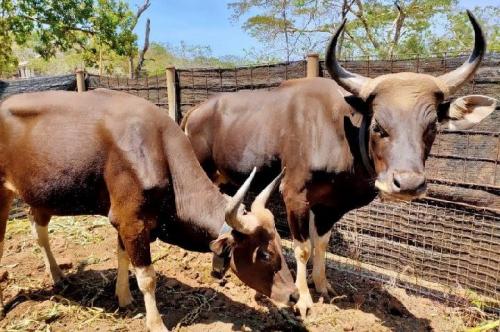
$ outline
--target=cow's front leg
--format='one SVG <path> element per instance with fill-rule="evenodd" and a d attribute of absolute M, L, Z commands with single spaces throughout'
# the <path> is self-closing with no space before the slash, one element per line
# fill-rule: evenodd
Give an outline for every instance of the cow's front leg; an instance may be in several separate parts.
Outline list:
<path fill-rule="evenodd" d="M 311 233 L 312 242 L 313 246 L 313 266 L 312 277 L 316 290 L 324 299 L 328 299 L 330 295 L 334 295 L 335 293 L 333 289 L 329 283 L 326 277 L 325 264 L 325 256 L 331 234 L 331 231 L 329 231 L 325 234 L 321 236 L 318 235 L 315 227 L 314 226 L 314 217 L 312 217 L 310 221 L 310 225 L 313 225 L 314 229 Z"/>
<path fill-rule="evenodd" d="M 143 294 L 146 312 L 146 325 L 148 330 L 152 332 L 163 332 L 168 330 L 164 324 L 157 307 L 155 295 L 156 285 L 156 277 L 154 269 L 151 262 L 150 243 L 150 239 L 148 227 L 144 221 L 137 220 L 131 223 L 124 224 L 120 223 L 119 230 L 120 236 L 124 245 L 126 253 L 134 267 L 138 286 Z"/>
<path fill-rule="evenodd" d="M 294 186 L 287 183 L 286 178 L 283 187 L 283 195 L 287 209 L 288 221 L 294 243 L 294 252 L 297 266 L 296 277 L 296 286 L 299 292 L 300 297 L 295 306 L 298 310 L 304 319 L 307 315 L 308 311 L 312 308 L 313 303 L 307 282 L 307 263 L 311 255 L 312 247 L 309 235 L 309 210 L 308 203 L 306 199 L 306 192 L 304 188 L 298 189 L 294 189 L 302 186 Z"/>
<path fill-rule="evenodd" d="M 129 306 L 133 302 L 133 298 L 130 291 L 129 280 L 129 265 L 130 261 L 128 255 L 124 249 L 123 244 L 118 236 L 117 252 L 118 266 L 115 293 L 118 299 L 119 305 L 122 308 Z"/>
<path fill-rule="evenodd" d="M 313 249 L 313 265 L 312 278 L 316 290 L 326 301 L 330 295 L 335 295 L 335 292 L 329 283 L 326 277 L 325 264 L 325 257 L 331 235 L 331 230 L 335 221 L 341 218 L 338 212 L 333 209 L 326 208 L 321 206 L 316 206 L 312 209 L 316 212 L 310 212 L 310 220 L 309 224 L 310 228 L 310 233 Z"/>
<path fill-rule="evenodd" d="M 310 257 L 311 253 L 311 242 L 308 238 L 308 240 L 302 241 L 294 240 L 294 252 L 296 260 L 297 265 L 296 280 L 296 285 L 300 295 L 299 300 L 296 304 L 296 307 L 299 311 L 301 316 L 304 318 L 307 316 L 308 311 L 312 308 L 313 304 L 312 298 L 308 287 L 307 280 L 307 263 Z"/>
<path fill-rule="evenodd" d="M 152 265 L 146 265 L 148 266 L 136 267 L 136 276 L 139 288 L 143 294 L 146 311 L 146 323 L 148 330 L 153 332 L 168 331 L 164 324 L 160 314 L 157 307 L 155 295 L 156 283 L 156 277 L 154 269 Z"/>

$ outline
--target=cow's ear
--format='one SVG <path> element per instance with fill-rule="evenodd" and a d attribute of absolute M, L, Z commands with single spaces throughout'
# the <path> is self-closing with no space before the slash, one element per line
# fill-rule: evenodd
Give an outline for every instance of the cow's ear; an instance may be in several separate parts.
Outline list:
<path fill-rule="evenodd" d="M 364 115 L 368 114 L 368 104 L 361 98 L 357 96 L 353 95 L 349 95 L 344 97 L 345 100 L 355 111 Z"/>
<path fill-rule="evenodd" d="M 461 97 L 452 102 L 445 102 L 439 105 L 438 110 L 438 119 L 442 126 L 450 130 L 462 130 L 469 129 L 479 123 L 496 109 L 499 109 L 498 102 L 496 99 L 487 96 L 479 95 L 471 95 L 467 96 Z"/>
<path fill-rule="evenodd" d="M 363 115 L 364 116 L 370 116 L 372 111 L 371 110 L 371 105 L 375 96 L 375 94 L 370 94 L 366 100 L 358 96 L 354 95 L 344 96 L 345 101 L 358 113 Z"/>
<path fill-rule="evenodd" d="M 232 237 L 231 232 L 220 235 L 216 240 L 215 240 L 210 243 L 210 248 L 216 255 L 220 256 L 227 250 L 231 247 L 234 242 L 233 235 Z"/>

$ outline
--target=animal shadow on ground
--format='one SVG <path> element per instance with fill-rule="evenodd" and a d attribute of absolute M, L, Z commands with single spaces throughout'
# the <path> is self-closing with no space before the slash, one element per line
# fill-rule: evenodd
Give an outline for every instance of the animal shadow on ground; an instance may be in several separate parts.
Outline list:
<path fill-rule="evenodd" d="M 372 314 L 378 318 L 384 326 L 394 331 L 433 331 L 429 320 L 415 317 L 405 306 L 402 302 L 384 288 L 382 283 L 359 276 L 327 268 L 328 279 L 340 298 L 333 302 L 338 308 L 344 310 L 353 309 Z M 290 238 L 290 232 L 287 224 L 286 209 L 280 193 L 276 191 L 269 200 L 267 206 L 274 213 L 277 229 L 283 238 Z M 339 232 L 333 232 L 331 241 L 339 252 L 348 252 L 350 245 Z M 259 188 L 252 187 L 245 199 L 245 205 L 249 207 L 265 181 L 261 181 Z M 295 279 L 296 272 L 294 268 L 296 263 L 291 250 L 285 249 L 288 264 Z M 231 195 L 237 188 L 228 183 L 222 190 Z M 315 304 L 319 299 L 312 284 L 310 284 L 310 291 Z M 336 262 L 329 262 L 329 265 L 334 264 Z M 312 271 L 308 270 L 309 277 Z M 313 263 L 311 258 L 309 264 Z"/>
<path fill-rule="evenodd" d="M 364 277 L 327 268 L 327 278 L 337 294 L 333 299 L 332 303 L 342 310 L 346 310 L 353 309 L 372 314 L 380 320 L 382 324 L 393 331 L 406 331 L 411 332 L 422 331 L 433 331 L 430 320 L 417 317 L 412 313 L 408 309 L 397 297 L 389 292 L 388 288 L 384 286 L 381 282 L 370 280 Z M 315 302 L 323 300 L 319 298 L 313 287 L 311 293 Z M 336 262 L 328 262 L 332 265 Z"/>
<path fill-rule="evenodd" d="M 172 329 L 179 325 L 188 326 L 194 323 L 205 323 L 220 322 L 233 324 L 232 330 L 240 331 L 245 327 L 253 330 L 292 331 L 306 331 L 302 323 L 294 318 L 290 311 L 278 309 L 268 301 L 260 301 L 261 304 L 266 305 L 269 311 L 259 311 L 243 303 L 234 301 L 222 293 L 209 287 L 193 287 L 161 274 L 157 272 L 157 289 L 156 294 L 157 304 L 167 328 Z M 12 298 L 5 306 L 6 313 L 27 300 L 41 302 L 49 300 L 64 303 L 68 301 L 86 307 L 99 307 L 109 314 L 117 312 L 118 304 L 115 294 L 116 269 L 94 270 L 84 270 L 80 267 L 76 272 L 68 275 L 63 283 L 56 286 L 22 291 Z M 130 288 L 135 302 L 131 307 L 119 310 L 117 315 L 124 317 L 131 318 L 145 312 L 142 294 L 139 290 L 134 275 L 130 273 Z"/>

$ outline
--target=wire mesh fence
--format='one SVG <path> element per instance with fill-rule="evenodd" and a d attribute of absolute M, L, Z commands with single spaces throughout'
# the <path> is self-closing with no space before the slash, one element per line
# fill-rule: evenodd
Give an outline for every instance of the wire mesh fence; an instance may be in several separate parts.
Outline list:
<path fill-rule="evenodd" d="M 456 303 L 477 295 L 483 296 L 492 308 L 499 309 L 500 293 L 500 182 L 498 167 L 500 144 L 498 127 L 500 115 L 496 112 L 472 131 L 451 132 L 447 131 L 439 132 L 425 168 L 429 179 L 429 198 L 413 203 L 388 203 L 377 200 L 365 207 L 348 213 L 335 226 L 330 246 L 330 253 L 351 259 L 355 267 L 359 263 L 375 266 L 391 273 L 375 273 L 368 267 L 352 270 L 358 274 L 364 274 L 372 278 L 389 281 L 422 294 L 430 294 Z M 178 70 L 178 90 L 181 115 L 213 94 L 244 90 L 276 88 L 283 80 L 306 77 L 306 61 L 288 63 L 229 69 L 201 69 Z M 456 68 L 467 59 L 468 54 L 446 54 L 429 58 L 396 58 L 385 60 L 351 59 L 342 63 L 344 67 L 354 72 L 373 77 L 383 74 L 407 71 L 439 75 Z M 487 55 L 473 81 L 465 86 L 455 95 L 484 94 L 500 99 L 500 54 L 492 53 Z M 282 204 L 278 212 L 279 228 L 286 234 L 288 229 Z M 322 60 L 320 66 L 320 76 L 329 77 Z"/>
<path fill-rule="evenodd" d="M 500 311 L 500 172 L 499 168 L 500 150 L 500 114 L 497 110 L 472 131 L 439 131 L 425 169 L 429 180 L 428 198 L 413 203 L 383 202 L 376 200 L 367 206 L 348 213 L 335 225 L 329 252 L 337 258 L 330 259 L 334 268 L 347 265 L 338 264 L 338 258 L 349 260 L 350 272 L 399 285 L 407 289 L 457 303 L 478 296 L 483 298 L 493 310 Z M 284 80 L 306 77 L 306 61 L 295 62 L 234 68 L 177 69 L 176 74 L 177 111 L 180 118 L 192 107 L 221 92 L 275 88 Z M 342 61 L 343 66 L 349 70 L 371 77 L 394 72 L 409 71 L 439 75 L 460 66 L 468 58 L 463 54 L 446 54 L 425 59 L 415 56 L 405 58 L 379 59 L 361 58 Z M 167 84 L 165 75 L 135 79 L 103 77 L 89 75 L 86 82 L 89 89 L 103 87 L 135 94 L 151 101 L 162 108 L 168 108 Z M 500 99 L 500 53 L 488 53 L 473 80 L 455 95 L 483 94 Z M 286 234 L 288 230 L 283 204 L 278 204 L 274 211 L 277 217 L 279 230 Z M 320 76 L 329 77 L 324 62 L 320 62 Z"/>
<path fill-rule="evenodd" d="M 91 90 L 99 88 L 105 88 L 128 93 L 133 94 L 148 100 L 162 108 L 168 108 L 167 90 L 166 75 L 160 75 L 133 79 L 120 77 L 112 77 L 89 74 L 86 79 L 86 84 L 88 89 Z"/>

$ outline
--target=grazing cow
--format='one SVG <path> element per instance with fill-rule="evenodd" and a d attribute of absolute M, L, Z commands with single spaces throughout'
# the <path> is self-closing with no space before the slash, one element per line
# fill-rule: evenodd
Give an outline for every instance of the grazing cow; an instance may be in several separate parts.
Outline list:
<path fill-rule="evenodd" d="M 146 325 L 150 331 L 166 331 L 156 305 L 155 296 L 155 273 L 151 262 L 150 243 L 157 238 L 184 248 L 202 252 L 211 250 L 224 259 L 224 264 L 219 270 L 225 271 L 229 266 L 244 283 L 283 305 L 298 299 L 298 293 L 283 255 L 272 212 L 265 208 L 266 201 L 281 177 L 277 178 L 256 197 L 249 212 L 245 212 L 241 203 L 255 173 L 253 172 L 234 197 L 224 196 L 201 169 L 187 137 L 167 114 L 151 103 L 132 95 L 106 90 L 97 90 L 82 94 L 58 91 L 24 94 L 11 97 L 0 103 L 0 255 L 4 238 L 9 208 L 16 193 L 31 206 L 33 231 L 43 252 L 46 268 L 56 283 L 64 277 L 50 250 L 47 227 L 52 215 L 98 214 L 107 216 L 118 232 L 118 268 L 116 291 L 120 307 L 129 305 L 132 301 L 128 280 L 129 261 L 134 266 L 139 288 L 143 294 L 146 310 Z"/>
<path fill-rule="evenodd" d="M 464 83 L 470 79 L 479 66 L 485 50 L 485 42 L 481 29 L 473 15 L 468 12 L 475 34 L 475 47 L 469 59 L 457 69 L 438 77 L 416 73 L 399 73 L 383 75 L 373 79 L 346 71 L 337 61 L 335 51 L 338 37 L 345 24 L 345 20 L 337 29 L 327 49 L 326 66 L 335 81 L 323 78 L 312 78 L 284 81 L 279 88 L 269 91 L 246 91 L 218 95 L 190 111 L 182 126 L 187 134 L 202 165 L 213 179 L 219 175 L 236 183 L 242 174 L 247 174 L 255 165 L 263 174 L 273 174 L 276 165 L 286 166 L 287 171 L 281 185 L 290 229 L 294 240 L 297 269 L 296 284 L 301 295 L 297 307 L 303 317 L 313 303 L 307 285 L 306 265 L 313 252 L 313 266 L 312 277 L 316 290 L 326 297 L 332 290 L 325 276 L 325 253 L 333 225 L 348 211 L 369 204 L 379 193 L 382 198 L 409 200 L 422 197 L 426 191 L 424 164 L 436 135 L 437 122 L 451 130 L 469 128 L 480 121 L 496 108 L 496 100 L 483 96 L 465 96 L 451 103 L 449 98 Z"/>

